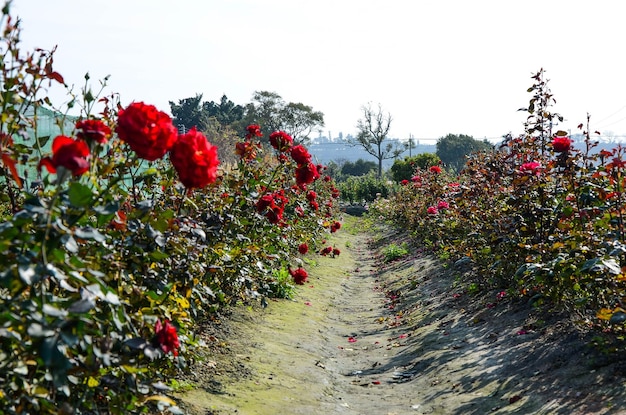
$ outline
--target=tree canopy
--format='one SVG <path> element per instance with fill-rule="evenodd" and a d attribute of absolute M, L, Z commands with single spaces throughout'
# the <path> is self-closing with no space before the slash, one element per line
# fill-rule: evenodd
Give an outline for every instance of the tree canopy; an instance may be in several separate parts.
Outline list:
<path fill-rule="evenodd" d="M 345 176 L 362 176 L 367 174 L 373 170 L 377 169 L 377 164 L 373 161 L 368 161 L 361 159 L 359 159 L 354 162 L 347 161 L 342 165 L 341 170 L 341 174 Z"/>
<path fill-rule="evenodd" d="M 208 130 L 210 121 L 217 122 L 222 126 L 230 125 L 242 119 L 244 115 L 244 107 L 235 104 L 223 95 L 219 103 L 213 101 L 207 102 L 202 102 L 203 94 L 196 94 L 196 96 L 178 100 L 178 104 L 169 101 L 170 108 L 175 126 L 183 133 L 195 126 L 198 130 L 203 131 Z"/>
<path fill-rule="evenodd" d="M 417 168 L 425 170 L 434 165 L 439 165 L 440 159 L 435 153 L 423 153 L 415 156 L 407 157 L 402 160 L 396 160 L 390 169 L 393 180 L 397 182 L 404 180 L 410 180 L 413 176 Z"/>
<path fill-rule="evenodd" d="M 286 102 L 280 95 L 275 92 L 265 91 L 255 91 L 252 98 L 252 102 L 247 105 L 245 117 L 246 124 L 259 124 L 266 140 L 272 132 L 282 130 L 291 136 L 297 144 L 306 142 L 310 139 L 309 135 L 315 130 L 324 126 L 324 116 L 322 112 L 318 111 L 314 111 L 312 107 L 301 103 Z"/>
<path fill-rule="evenodd" d="M 382 162 L 386 159 L 395 158 L 405 150 L 402 146 L 395 145 L 389 142 L 385 143 L 387 140 L 392 120 L 391 113 L 385 113 L 380 103 L 375 109 L 372 108 L 371 103 L 361 108 L 363 116 L 357 123 L 357 136 L 347 140 L 347 144 L 354 146 L 360 146 L 369 154 L 375 157 L 378 162 L 378 170 L 377 175 L 380 179 L 382 175 Z"/>
<path fill-rule="evenodd" d="M 481 141 L 477 140 L 470 136 L 462 134 L 457 135 L 453 134 L 449 134 L 439 139 L 436 144 L 436 154 L 446 166 L 456 171 L 460 171 L 465 164 L 467 155 L 477 151 L 489 151 L 493 149 L 493 145 L 486 140 Z"/>

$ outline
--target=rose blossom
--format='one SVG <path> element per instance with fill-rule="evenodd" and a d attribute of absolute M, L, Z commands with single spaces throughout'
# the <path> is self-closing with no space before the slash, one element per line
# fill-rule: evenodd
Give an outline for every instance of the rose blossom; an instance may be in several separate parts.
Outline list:
<path fill-rule="evenodd" d="M 308 163 L 299 165 L 296 169 L 295 174 L 296 179 L 296 183 L 301 186 L 311 183 L 316 180 L 319 176 L 316 166 L 310 162 Z"/>
<path fill-rule="evenodd" d="M 89 163 L 87 159 L 90 154 L 89 148 L 86 142 L 82 140 L 75 140 L 66 136 L 57 136 L 53 141 L 52 147 L 53 157 L 45 157 L 39 162 L 39 166 L 45 166 L 50 173 L 56 173 L 57 168 L 62 167 L 71 171 L 74 176 L 80 176 L 89 170 Z"/>
<path fill-rule="evenodd" d="M 555 136 L 552 142 L 552 146 L 554 150 L 555 151 L 560 153 L 562 152 L 566 152 L 570 150 L 572 142 L 567 136 Z"/>
<path fill-rule="evenodd" d="M 308 245 L 305 243 L 303 243 L 299 245 L 298 250 L 300 254 L 305 255 L 308 251 Z"/>
<path fill-rule="evenodd" d="M 87 119 L 76 122 L 76 129 L 79 130 L 76 135 L 80 139 L 84 140 L 87 142 L 96 142 L 103 144 L 107 142 L 107 140 L 111 135 L 111 129 L 105 124 L 102 121 L 93 119 Z"/>
<path fill-rule="evenodd" d="M 290 154 L 294 161 L 300 165 L 304 165 L 309 164 L 311 159 L 311 155 L 305 147 L 301 145 L 298 145 L 291 148 Z M 314 168 L 317 174 L 317 169 L 315 165 L 311 166 Z"/>
<path fill-rule="evenodd" d="M 263 135 L 261 131 L 260 126 L 256 124 L 252 124 L 247 126 L 246 131 L 247 131 L 246 135 L 246 139 L 250 139 L 254 137 L 262 137 Z"/>
<path fill-rule="evenodd" d="M 523 163 L 520 167 L 520 171 L 523 173 L 535 173 L 539 176 L 539 169 L 541 168 L 541 164 L 537 162 L 526 162 L 528 163 Z"/>
<path fill-rule="evenodd" d="M 176 357 L 178 354 L 178 349 L 180 345 L 176 329 L 167 319 L 163 325 L 160 320 L 157 320 L 155 327 L 155 333 L 154 342 L 161 347 L 162 351 L 166 353 L 172 352 Z"/>
<path fill-rule="evenodd" d="M 292 277 L 293 278 L 295 283 L 299 285 L 302 285 L 307 281 L 308 275 L 307 271 L 304 268 L 300 267 L 299 268 L 295 270 L 289 269 L 289 272 Z"/>
<path fill-rule="evenodd" d="M 436 215 L 438 213 L 438 209 L 434 206 L 429 206 L 427 209 L 427 213 L 430 215 Z"/>
<path fill-rule="evenodd" d="M 167 151 L 171 148 L 178 138 L 178 133 L 172 122 L 171 118 L 165 113 L 157 110 L 153 105 L 147 105 L 142 102 L 135 102 L 130 104 L 127 108 L 119 111 L 118 122 L 116 129 L 117 134 L 121 140 L 126 142 L 130 147 L 139 157 L 151 161 L 156 160 L 164 156 Z"/>
<path fill-rule="evenodd" d="M 293 138 L 283 131 L 277 131 L 270 134 L 269 141 L 273 148 L 280 152 L 286 152 L 292 147 L 293 143 Z"/>
<path fill-rule="evenodd" d="M 437 165 L 434 165 L 429 168 L 430 173 L 431 172 L 437 174 L 441 173 L 441 167 Z"/>
<path fill-rule="evenodd" d="M 188 189 L 195 188 L 202 188 L 215 181 L 217 169 L 219 162 L 217 155 L 217 148 L 209 143 L 204 135 L 197 131 L 194 126 L 188 133 L 181 135 L 170 151 L 170 157 L 171 161 L 179 175 L 180 180 Z"/>

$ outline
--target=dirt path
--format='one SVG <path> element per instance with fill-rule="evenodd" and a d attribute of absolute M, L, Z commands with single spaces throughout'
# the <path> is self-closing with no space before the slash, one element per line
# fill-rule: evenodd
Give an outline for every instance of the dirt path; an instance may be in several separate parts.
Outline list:
<path fill-rule="evenodd" d="M 207 341 L 223 352 L 196 366 L 198 383 L 206 386 L 185 393 L 181 398 L 196 414 L 353 414 L 384 415 L 399 414 L 626 414 L 625 365 L 597 354 L 567 324 L 550 321 L 530 305 L 512 303 L 497 292 L 471 296 L 458 287 L 464 269 L 443 269 L 434 258 L 416 250 L 408 257 L 385 265 L 381 258 L 379 248 L 401 242 L 392 232 L 371 234 L 358 231 L 358 219 L 348 217 L 342 231 L 330 241 L 343 252 L 338 258 L 316 257 L 317 266 L 308 265 L 311 282 L 299 289 L 293 301 L 273 301 L 265 311 L 240 311 L 233 315 L 226 331 L 209 335 Z"/>

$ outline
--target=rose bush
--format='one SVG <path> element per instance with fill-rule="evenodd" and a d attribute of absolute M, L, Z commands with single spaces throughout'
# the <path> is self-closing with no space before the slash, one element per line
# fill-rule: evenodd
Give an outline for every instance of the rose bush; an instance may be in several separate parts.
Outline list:
<path fill-rule="evenodd" d="M 533 298 L 533 303 L 549 303 L 553 308 L 570 312 L 585 326 L 599 329 L 597 333 L 616 334 L 610 339 L 618 343 L 613 350 L 622 350 L 625 346 L 620 340 L 626 330 L 626 307 L 622 304 L 626 294 L 626 244 L 624 228 L 626 169 L 624 149 L 620 145 L 612 150 L 593 151 L 598 142 L 593 140 L 589 125 L 579 124 L 584 138 L 581 149 L 576 149 L 566 131 L 550 131 L 554 121 L 562 121 L 562 117 L 550 110 L 554 101 L 541 70 L 533 77 L 525 134 L 518 137 L 506 136 L 497 151 L 472 154 L 460 175 L 453 178 L 441 169 L 416 170 L 412 185 L 402 186 L 391 198 L 378 200 L 370 206 L 371 214 L 409 228 L 422 243 L 447 258 L 471 263 L 476 271 L 466 283 L 485 289 L 504 289 L 513 296 Z"/>
<path fill-rule="evenodd" d="M 52 69 L 52 53 L 41 51 L 23 57 L 19 47 L 19 27 L 4 8 L 1 48 L 4 59 L 12 59 L 19 64 L 3 66 L 2 101 L 0 193 L 8 196 L 0 205 L 0 404 L 4 413 L 143 413 L 147 410 L 181 413 L 170 395 L 168 383 L 187 368 L 187 362 L 202 357 L 196 322 L 216 317 L 222 308 L 242 302 L 260 301 L 264 305 L 268 296 L 289 296 L 291 286 L 307 279 L 304 267 L 288 280 L 304 243 L 317 251 L 337 213 L 332 201 L 339 196 L 332 180 L 297 180 L 298 163 L 280 156 L 290 141 L 283 134 L 276 152 L 259 144 L 260 126 L 251 125 L 235 150 L 241 157 L 237 167 L 219 171 L 215 148 L 196 129 L 179 136 L 168 115 L 148 104 L 137 101 L 123 108 L 116 95 L 101 97 L 85 85 L 75 128 L 52 139 L 51 151 L 46 150 L 47 137 L 37 137 L 37 108 L 50 104 L 41 85 L 51 82 L 63 84 L 63 77 Z M 324 209 L 312 209 L 306 192 L 314 192 Z M 29 118 L 24 102 L 34 107 Z M 18 142 L 30 130 L 34 136 Z"/>

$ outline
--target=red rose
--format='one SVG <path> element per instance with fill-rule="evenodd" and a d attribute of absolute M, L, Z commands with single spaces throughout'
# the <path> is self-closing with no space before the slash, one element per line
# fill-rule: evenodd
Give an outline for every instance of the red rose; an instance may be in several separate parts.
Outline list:
<path fill-rule="evenodd" d="M 276 192 L 272 194 L 264 194 L 257 202 L 256 207 L 258 212 L 265 215 L 269 222 L 273 224 L 277 224 L 282 220 L 284 209 L 288 202 L 282 191 L 280 192 Z"/>
<path fill-rule="evenodd" d="M 272 133 L 271 132 L 269 139 L 270 143 L 274 148 L 280 152 L 286 152 L 292 147 L 293 143 L 293 138 L 283 131 L 277 131 Z"/>
<path fill-rule="evenodd" d="M 301 145 L 296 146 L 292 147 L 290 152 L 291 156 L 295 162 L 301 165 L 309 164 L 311 159 L 311 155 L 305 147 Z M 317 169 L 315 165 L 312 166 L 317 174 Z"/>
<path fill-rule="evenodd" d="M 308 245 L 305 243 L 303 243 L 299 245 L 298 250 L 300 254 L 305 255 L 308 251 Z"/>
<path fill-rule="evenodd" d="M 295 283 L 301 285 L 305 283 L 308 277 L 308 273 L 307 272 L 304 268 L 300 267 L 296 270 L 289 269 L 289 272 L 292 277 L 293 278 Z"/>
<path fill-rule="evenodd" d="M 520 167 L 520 171 L 525 174 L 534 174 L 538 175 L 540 174 L 541 164 L 537 162 L 526 162 L 528 163 L 523 163 Z"/>
<path fill-rule="evenodd" d="M 316 192 L 312 190 L 311 190 L 307 192 L 306 196 L 307 200 L 311 202 L 316 200 L 317 196 Z"/>
<path fill-rule="evenodd" d="M 194 126 L 188 133 L 181 135 L 170 151 L 170 158 L 173 165 L 178 173 L 180 180 L 187 188 L 202 188 L 215 181 L 217 169 L 219 162 L 217 155 L 217 148 L 209 143 L 204 135 L 197 131 Z"/>
<path fill-rule="evenodd" d="M 253 137 L 260 137 L 263 135 L 260 129 L 260 126 L 256 124 L 250 124 L 246 129 L 247 133 L 246 135 L 246 139 L 250 139 Z"/>
<path fill-rule="evenodd" d="M 296 182 L 299 186 L 302 186 L 311 183 L 316 180 L 319 176 L 316 166 L 310 162 L 306 164 L 302 164 L 297 167 L 295 172 Z"/>
<path fill-rule="evenodd" d="M 157 320 L 155 327 L 155 333 L 154 342 L 161 347 L 162 350 L 166 353 L 172 352 L 176 357 L 178 354 L 178 349 L 180 345 L 176 329 L 167 319 L 163 325 L 160 320 Z"/>
<path fill-rule="evenodd" d="M 90 154 L 89 148 L 86 142 L 82 140 L 75 140 L 66 136 L 57 136 L 54 140 L 52 146 L 53 157 L 45 157 L 40 161 L 39 166 L 45 166 L 50 173 L 56 173 L 57 168 L 62 167 L 71 171 L 74 176 L 78 176 L 83 174 L 89 170 L 89 163 L 87 160 Z"/>
<path fill-rule="evenodd" d="M 80 131 L 77 132 L 77 138 L 82 139 L 88 142 L 97 142 L 103 144 L 107 142 L 107 140 L 111 135 L 111 129 L 105 124 L 102 121 L 93 119 L 88 119 L 76 122 L 76 129 Z"/>
<path fill-rule="evenodd" d="M 340 255 L 341 252 L 340 249 L 336 248 L 333 248 L 332 253 L 333 256 L 337 256 Z"/>
<path fill-rule="evenodd" d="M 330 230 L 333 233 L 340 229 L 341 227 L 341 223 L 337 221 L 336 221 L 331 225 Z"/>
<path fill-rule="evenodd" d="M 429 168 L 430 172 L 437 174 L 441 173 L 441 171 L 442 171 L 440 166 L 434 165 Z"/>
<path fill-rule="evenodd" d="M 172 122 L 171 118 L 165 113 L 157 110 L 154 106 L 145 104 L 142 102 L 136 102 L 130 104 L 127 108 L 119 111 L 118 122 L 116 129 L 117 134 L 121 140 L 127 142 L 130 147 L 141 158 L 151 161 L 161 158 L 171 148 L 178 138 L 178 133 Z"/>
<path fill-rule="evenodd" d="M 570 150 L 572 142 L 567 136 L 555 136 L 552 142 L 552 146 L 555 152 L 566 152 Z"/>

